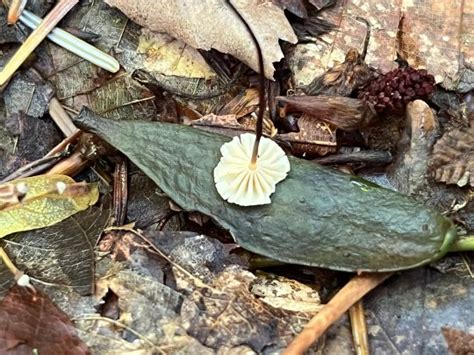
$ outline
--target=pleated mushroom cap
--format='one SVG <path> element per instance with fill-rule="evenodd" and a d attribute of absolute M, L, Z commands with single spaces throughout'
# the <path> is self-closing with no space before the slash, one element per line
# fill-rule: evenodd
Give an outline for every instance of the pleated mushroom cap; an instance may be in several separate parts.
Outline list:
<path fill-rule="evenodd" d="M 222 156 L 220 162 L 214 170 L 214 178 L 217 190 L 221 197 L 229 202 L 244 206 L 250 206 L 267 204 L 271 203 L 270 196 L 275 190 L 277 183 L 285 179 L 290 169 L 289 161 L 283 150 L 273 140 L 263 137 L 261 137 L 256 165 L 252 167 L 251 160 L 256 135 L 250 133 L 246 133 L 239 136 L 235 137 L 229 142 L 222 145 L 221 150 Z"/>

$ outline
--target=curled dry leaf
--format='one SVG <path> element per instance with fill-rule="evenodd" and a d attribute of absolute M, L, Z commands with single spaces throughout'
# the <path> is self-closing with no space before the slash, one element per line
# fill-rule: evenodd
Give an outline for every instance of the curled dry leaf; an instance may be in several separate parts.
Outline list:
<path fill-rule="evenodd" d="M 224 115 L 235 114 L 238 119 L 253 112 L 257 109 L 259 102 L 259 90 L 256 88 L 248 88 L 244 92 L 240 93 L 222 107 L 218 112 L 219 115 Z"/>
<path fill-rule="evenodd" d="M 349 96 L 354 91 L 366 83 L 372 77 L 372 72 L 362 57 L 356 49 L 352 48 L 347 53 L 344 62 L 336 65 L 328 70 L 322 75 L 317 77 L 305 88 L 305 92 L 309 95 Z"/>
<path fill-rule="evenodd" d="M 38 176 L 14 180 L 0 186 L 0 190 L 24 191 L 21 199 L 13 200 L 13 203 L 9 202 L 3 202 L 0 198 L 0 238 L 12 233 L 36 229 L 46 227 L 59 222 L 76 213 L 86 209 L 97 202 L 99 195 L 97 186 L 93 184 L 77 183 L 70 177 L 62 175 L 42 175 Z"/>
<path fill-rule="evenodd" d="M 455 129 L 444 134 L 434 145 L 431 166 L 434 170 L 436 181 L 443 182 L 447 184 L 456 184 L 460 186 L 464 186 L 468 184 L 474 186 L 474 127 L 467 128 Z"/>
<path fill-rule="evenodd" d="M 70 354 L 74 355 L 85 354 L 90 354 L 88 348 L 76 334 L 75 329 L 67 315 L 52 302 L 41 290 L 37 289 L 34 292 L 26 287 L 14 286 L 0 304 L 0 353 L 5 354 Z"/>
<path fill-rule="evenodd" d="M 248 65 L 254 70 L 258 71 L 257 49 L 242 20 L 238 17 L 224 0 L 215 0 L 203 1 L 185 0 L 177 2 L 162 0 L 155 1 L 149 0 L 130 1 L 122 0 L 105 0 L 112 6 L 116 6 L 134 21 L 154 32 L 165 32 L 195 48 L 208 50 L 213 48 L 225 53 L 229 53 Z M 284 56 L 279 44 L 280 39 L 296 44 L 297 38 L 282 9 L 269 0 L 241 0 L 235 2 L 234 6 L 238 9 L 249 24 L 258 40 L 262 51 L 265 69 L 265 76 L 272 79 L 274 71 L 273 62 L 277 62 Z"/>
<path fill-rule="evenodd" d="M 360 100 L 346 97 L 338 97 L 319 95 L 321 96 L 293 96 L 289 97 L 279 96 L 276 100 L 283 104 L 283 114 L 294 112 L 301 112 L 309 114 L 319 120 L 330 124 L 343 130 L 350 131 L 359 129 L 373 124 L 377 117 L 376 113 L 371 105 Z"/>
<path fill-rule="evenodd" d="M 302 155 L 311 157 L 315 156 L 323 156 L 329 153 L 334 153 L 337 148 L 337 143 L 336 128 L 329 124 L 321 121 L 316 117 L 304 113 L 298 120 L 299 131 L 278 135 L 278 138 L 283 140 L 286 142 L 291 143 L 293 155 Z"/>

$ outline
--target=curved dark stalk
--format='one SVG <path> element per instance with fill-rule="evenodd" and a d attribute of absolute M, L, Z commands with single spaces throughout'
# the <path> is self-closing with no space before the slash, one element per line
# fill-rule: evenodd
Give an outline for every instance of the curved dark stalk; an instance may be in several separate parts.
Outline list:
<path fill-rule="evenodd" d="M 371 25 L 369 22 L 369 21 L 362 17 L 358 16 L 357 15 L 356 20 L 357 20 L 364 23 L 366 26 L 366 33 L 364 41 L 363 50 L 361 54 L 362 61 L 363 60 L 365 60 L 367 54 L 369 41 L 370 41 L 371 33 Z"/>
<path fill-rule="evenodd" d="M 256 139 L 254 145 L 251 161 L 251 167 L 255 168 L 258 156 L 258 149 L 263 129 L 263 117 L 264 115 L 266 102 L 265 101 L 265 84 L 264 65 L 262 51 L 259 43 L 256 37 L 249 24 L 234 5 L 233 5 L 231 0 L 227 1 L 231 8 L 240 19 L 247 29 L 257 49 L 258 55 L 259 68 L 260 76 L 259 84 L 260 88 L 259 95 L 259 110 L 257 118 L 256 129 Z"/>

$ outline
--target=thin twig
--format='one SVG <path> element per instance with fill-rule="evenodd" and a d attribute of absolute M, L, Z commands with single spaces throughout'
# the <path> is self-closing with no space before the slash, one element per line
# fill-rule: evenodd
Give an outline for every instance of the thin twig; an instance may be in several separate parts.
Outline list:
<path fill-rule="evenodd" d="M 49 156 L 44 157 L 30 163 L 20 168 L 0 181 L 0 185 L 13 180 L 20 178 L 24 178 L 39 174 L 44 171 L 52 167 L 54 164 L 65 156 L 64 152 L 60 152 L 55 155 Z"/>
<path fill-rule="evenodd" d="M 12 0 L 9 8 L 7 20 L 7 23 L 11 25 L 15 24 L 26 6 L 27 0 Z"/>
<path fill-rule="evenodd" d="M 79 129 L 75 125 L 69 115 L 62 106 L 58 99 L 54 96 L 49 103 L 49 113 L 51 117 L 56 124 L 66 137 L 74 135 Z"/>
<path fill-rule="evenodd" d="M 124 226 L 122 227 L 110 227 L 105 229 L 104 232 L 114 231 L 119 230 L 130 232 L 134 234 L 145 242 L 151 249 L 154 252 L 164 259 L 177 269 L 182 273 L 190 278 L 195 282 L 195 286 L 202 288 L 204 287 L 220 292 L 222 291 L 217 290 L 209 285 L 205 284 L 201 279 L 193 275 L 180 265 L 175 262 L 159 249 L 153 242 L 140 232 L 134 229 L 129 227 Z"/>
<path fill-rule="evenodd" d="M 65 150 L 67 146 L 74 143 L 79 139 L 82 134 L 82 131 L 78 130 L 80 131 L 77 131 L 72 135 L 66 138 L 52 149 L 51 151 L 47 153 L 45 157 L 51 156 Z"/>
<path fill-rule="evenodd" d="M 305 328 L 290 344 L 282 354 L 289 355 L 303 354 L 313 343 L 317 341 L 332 324 L 336 321 L 354 304 L 370 291 L 392 275 L 392 273 L 364 273 L 354 277 L 326 304 L 319 313 L 312 318 Z"/>
<path fill-rule="evenodd" d="M 75 322 L 80 321 L 94 320 L 95 321 L 103 321 L 111 323 L 114 325 L 125 329 L 150 345 L 154 347 L 157 345 L 155 344 L 145 336 L 136 331 L 128 326 L 118 321 L 114 320 L 110 318 L 94 315 L 81 315 L 83 316 L 73 317 L 71 320 Z"/>
<path fill-rule="evenodd" d="M 118 162 L 115 165 L 114 178 L 113 201 L 114 212 L 115 220 L 115 225 L 120 226 L 125 223 L 127 209 L 128 199 L 128 166 L 126 158 L 120 157 Z"/>
<path fill-rule="evenodd" d="M 15 279 L 17 279 L 23 274 L 14 264 L 11 260 L 8 255 L 5 251 L 3 247 L 0 247 L 0 259 L 8 270 L 14 275 Z"/>

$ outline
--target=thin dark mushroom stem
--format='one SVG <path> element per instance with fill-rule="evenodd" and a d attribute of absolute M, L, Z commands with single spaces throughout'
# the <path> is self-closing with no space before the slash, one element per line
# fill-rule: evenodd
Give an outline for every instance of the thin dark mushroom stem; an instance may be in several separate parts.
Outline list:
<path fill-rule="evenodd" d="M 357 16 L 356 19 L 357 20 L 364 23 L 366 26 L 366 33 L 364 41 L 363 50 L 361 54 L 361 57 L 364 62 L 367 54 L 369 41 L 370 41 L 371 33 L 371 25 L 369 21 L 363 17 Z"/>
<path fill-rule="evenodd" d="M 228 4 L 240 19 L 247 29 L 257 49 L 258 54 L 259 70 L 260 74 L 259 79 L 259 84 L 260 88 L 259 93 L 259 109 L 258 113 L 255 133 L 256 137 L 253 150 L 250 164 L 251 168 L 255 168 L 258 156 L 258 151 L 260 140 L 262 135 L 263 127 L 263 118 L 266 104 L 265 99 L 265 84 L 264 65 L 262 51 L 259 43 L 256 37 L 249 24 L 233 4 L 231 0 L 228 0 Z"/>

